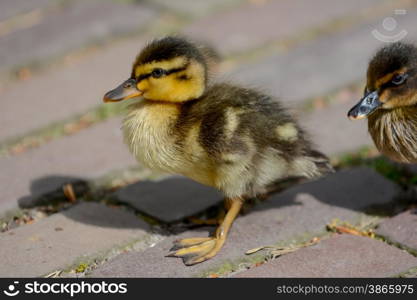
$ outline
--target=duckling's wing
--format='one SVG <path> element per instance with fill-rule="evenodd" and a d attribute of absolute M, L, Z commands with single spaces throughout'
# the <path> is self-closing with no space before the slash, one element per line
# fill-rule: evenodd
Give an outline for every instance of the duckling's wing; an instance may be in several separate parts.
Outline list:
<path fill-rule="evenodd" d="M 181 118 L 185 129 L 187 123 L 200 122 L 197 141 L 212 162 L 215 186 L 223 191 L 230 197 L 246 194 L 254 195 L 263 191 L 268 184 L 284 178 L 296 176 L 314 177 L 319 176 L 332 169 L 326 156 L 314 150 L 304 132 L 294 119 L 289 115 L 279 102 L 259 92 L 232 86 L 223 85 L 208 93 L 204 98 L 188 108 L 189 112 L 185 114 L 186 118 Z"/>

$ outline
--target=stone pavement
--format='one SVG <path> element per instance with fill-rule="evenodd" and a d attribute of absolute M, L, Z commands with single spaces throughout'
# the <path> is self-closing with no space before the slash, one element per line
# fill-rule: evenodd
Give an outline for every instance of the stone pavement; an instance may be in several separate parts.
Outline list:
<path fill-rule="evenodd" d="M 220 192 L 210 187 L 204 186 L 188 179 L 179 176 L 166 178 L 159 181 L 140 181 L 134 184 L 129 185 L 115 192 L 115 196 L 118 200 L 131 206 L 140 211 L 145 212 L 151 216 L 163 222 L 168 223 L 181 220 L 200 211 L 204 210 L 219 203 L 223 198 Z M 140 195 L 140 201 L 138 201 L 138 195 Z M 190 203 L 190 199 L 193 199 L 192 203 Z"/>
<path fill-rule="evenodd" d="M 108 105 L 109 116 L 103 110 L 101 100 L 103 93 L 129 76 L 132 59 L 150 38 L 171 32 L 179 32 L 209 43 L 224 57 L 217 80 L 230 80 L 266 91 L 279 98 L 296 115 L 319 149 L 331 157 L 340 159 L 344 154 L 357 155 L 363 147 L 373 145 L 364 122 L 349 122 L 346 117 L 347 110 L 361 96 L 368 59 L 382 43 L 371 35 L 372 28 L 381 30 L 382 21 L 397 8 L 407 9 L 407 15 L 397 17 L 398 27 L 408 30 L 410 40 L 416 36 L 417 4 L 415 0 L 315 1 L 313 6 L 310 0 L 224 1 L 121 1 L 115 0 L 97 1 L 5 0 L 0 5 L 0 96 L 4 99 L 0 115 L 0 149 L 18 146 L 19 151 L 6 151 L 0 156 L 0 255 L 5 259 L 0 276 L 44 276 L 51 273 L 55 276 L 140 277 L 366 277 L 417 276 L 417 242 L 415 205 L 403 201 L 404 187 L 365 166 L 343 169 L 325 178 L 288 187 L 248 206 L 234 224 L 229 239 L 218 256 L 202 264 L 186 268 L 179 259 L 166 257 L 173 240 L 183 237 L 207 236 L 215 227 L 196 228 L 187 221 L 188 217 L 213 215 L 221 203 L 222 194 L 181 177 L 163 177 L 138 165 L 123 144 L 120 130 L 121 118 L 116 105 Z M 326 226 L 336 219 L 359 228 L 370 227 L 377 236 L 358 236 L 329 232 Z M 302 248 L 272 260 L 270 250 L 263 250 L 250 255 L 245 254 L 249 249 L 268 246 Z M 71 129 L 81 116 L 99 114 L 96 120 L 75 130 L 50 131 L 56 123 Z M 81 182 L 87 184 L 86 191 L 73 197 L 67 190 L 64 198 L 63 184 Z M 27 139 L 35 140 L 36 147 L 25 147 Z M 318 243 L 306 247 L 300 247 L 313 238 Z"/>
<path fill-rule="evenodd" d="M 41 147 L 18 156 L 6 157 L 0 160 L 1 169 L 9 171 L 0 173 L 0 179 L 2 186 L 2 192 L 0 198 L 0 208 L 11 208 L 18 201 L 29 202 L 46 193 L 53 191 L 71 178 L 85 179 L 98 177 L 116 169 L 120 169 L 135 165 L 135 161 L 126 148 L 121 146 L 123 142 L 120 129 L 121 120 L 117 118 L 97 125 L 87 129 L 76 135 L 68 136 L 49 143 L 47 147 Z M 95 138 L 94 143 L 91 142 L 91 137 Z M 9 199 L 14 199 L 13 203 Z"/>
<path fill-rule="evenodd" d="M 97 43 L 113 35 L 130 33 L 144 28 L 157 15 L 154 10 L 140 4 L 132 4 L 98 0 L 82 1 L 76 0 L 74 1 L 65 1 L 59 5 L 50 1 L 39 7 L 30 9 L 26 8 L 26 14 L 22 11 L 18 14 L 14 14 L 15 24 L 9 24 L 9 30 L 0 35 L 0 64 L 2 69 L 25 65 L 37 61 L 43 61 L 81 47 L 85 47 L 89 43 Z M 33 14 L 32 26 L 19 25 L 19 21 L 23 23 L 28 14 Z M 9 5 L 6 0 L 5 6 Z"/>
<path fill-rule="evenodd" d="M 42 222 L 38 222 L 32 225 L 23 226 L 3 234 L 1 241 L 2 245 L 1 249 L 2 265 L 0 276 L 5 277 L 17 277 L 45 275 L 50 271 L 58 268 L 67 267 L 78 259 L 82 260 L 99 253 L 104 253 L 115 247 L 121 247 L 133 241 L 143 240 L 146 236 L 150 226 L 133 215 L 117 209 L 112 209 L 96 203 L 84 203 L 75 206 L 61 213 L 55 214 Z M 20 261 L 15 261 L 18 256 Z"/>
<path fill-rule="evenodd" d="M 223 53 L 232 53 L 248 51 L 260 45 L 264 45 L 269 43 L 287 39 L 302 32 L 325 24 L 342 17 L 351 17 L 356 15 L 361 11 L 374 7 L 376 3 L 381 3 L 377 0 L 353 1 L 336 2 L 331 0 L 317 0 L 313 2 L 302 0 L 296 0 L 292 1 L 267 1 L 262 5 L 257 4 L 255 1 L 234 9 L 219 13 L 215 16 L 208 16 L 197 21 L 185 30 L 186 34 L 198 38 L 202 37 L 213 44 Z M 285 12 L 277 19 L 276 12 Z M 391 1 L 384 1 L 388 3 Z"/>
<path fill-rule="evenodd" d="M 383 22 L 384 16 L 373 21 L 369 21 L 361 26 L 354 26 L 341 32 L 320 36 L 313 40 L 302 44 L 283 54 L 271 55 L 252 64 L 243 65 L 232 72 L 231 77 L 236 77 L 239 81 L 249 83 L 266 89 L 275 95 L 278 95 L 287 101 L 299 103 L 305 101 L 305 99 L 325 94 L 326 92 L 342 88 L 346 82 L 354 82 L 362 80 L 366 72 L 368 60 L 377 49 L 385 44 L 370 36 L 370 28 L 377 28 Z M 417 28 L 413 25 L 417 17 L 417 10 L 410 10 L 407 15 L 397 20 L 402 28 L 408 28 L 410 36 L 417 36 Z"/>
<path fill-rule="evenodd" d="M 396 248 L 388 245 L 382 242 L 373 240 L 368 238 L 349 235 L 337 235 L 329 238 L 316 245 L 309 247 L 281 257 L 271 262 L 245 272 L 240 273 L 235 277 L 263 277 L 328 277 L 332 278 L 337 277 L 389 277 L 415 266 L 417 258 L 404 251 L 400 251 Z M 329 268 L 329 264 L 335 266 L 334 268 Z"/>
<path fill-rule="evenodd" d="M 336 218 L 345 221 L 355 222 L 366 221 L 367 216 L 362 214 L 365 209 L 372 204 L 382 205 L 391 202 L 398 192 L 397 187 L 376 173 L 368 169 L 356 169 L 338 173 L 318 181 L 297 186 L 282 193 L 273 196 L 250 212 L 236 220 L 230 235 L 221 253 L 206 263 L 184 268 L 180 259 L 171 258 L 163 258 L 172 246 L 172 241 L 184 237 L 203 237 L 208 235 L 207 231 L 197 232 L 193 230 L 167 238 L 154 247 L 141 252 L 131 252 L 120 256 L 98 268 L 91 276 L 174 277 L 192 277 L 221 272 L 227 268 L 229 272 L 237 270 L 240 264 L 248 263 L 261 259 L 258 255 L 250 256 L 245 256 L 245 251 L 258 247 L 277 244 L 286 245 L 319 236 L 325 232 L 326 225 Z M 358 191 L 358 195 L 352 196 L 352 190 Z M 163 264 L 159 263 L 161 259 L 165 260 Z"/>
<path fill-rule="evenodd" d="M 417 230 L 416 226 L 417 220 L 417 212 L 415 209 L 400 214 L 390 219 L 383 221 L 378 228 L 377 233 L 385 238 L 391 242 L 400 245 L 409 249 L 412 253 L 417 254 L 417 238 L 416 240 Z"/>

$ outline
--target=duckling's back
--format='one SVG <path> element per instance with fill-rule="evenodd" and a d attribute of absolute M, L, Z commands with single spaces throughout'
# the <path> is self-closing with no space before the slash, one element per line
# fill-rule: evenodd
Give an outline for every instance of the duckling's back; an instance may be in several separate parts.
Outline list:
<path fill-rule="evenodd" d="M 225 192 L 226 196 L 232 197 L 246 195 L 252 196 L 264 192 L 268 185 L 278 180 L 289 177 L 305 177 L 312 178 L 333 171 L 327 158 L 319 152 L 314 150 L 305 133 L 297 123 L 275 99 L 251 89 L 246 89 L 227 84 L 217 84 L 208 89 L 202 98 L 181 105 L 178 116 L 173 124 L 173 132 L 176 136 L 176 144 L 193 167 L 182 173 L 199 181 L 216 187 Z M 205 180 L 198 179 L 202 176 Z"/>

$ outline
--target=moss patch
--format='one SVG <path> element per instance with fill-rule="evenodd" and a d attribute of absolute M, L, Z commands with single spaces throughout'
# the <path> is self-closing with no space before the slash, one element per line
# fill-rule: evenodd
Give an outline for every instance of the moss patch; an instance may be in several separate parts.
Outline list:
<path fill-rule="evenodd" d="M 253 255 L 247 256 L 234 260 L 227 260 L 223 262 L 216 266 L 206 270 L 193 277 L 221 277 L 240 270 L 246 269 L 260 263 L 263 263 L 266 259 L 266 255 L 263 253 L 258 253 Z"/>
<path fill-rule="evenodd" d="M 413 267 L 406 271 L 396 275 L 392 277 L 401 278 L 417 278 L 417 267 Z"/>
<path fill-rule="evenodd" d="M 406 187 L 417 183 L 417 175 L 411 173 L 402 165 L 389 160 L 382 156 L 378 156 L 378 151 L 373 147 L 361 147 L 358 151 L 341 155 L 333 159 L 332 163 L 333 163 L 336 168 L 344 168 L 358 166 L 367 166 L 373 169 L 380 174 L 386 178 L 402 186 L 402 187 Z"/>
<path fill-rule="evenodd" d="M 150 234 L 141 238 L 128 241 L 124 244 L 118 245 L 111 249 L 99 252 L 92 255 L 79 257 L 72 263 L 66 267 L 62 267 L 62 277 L 66 277 L 70 274 L 87 275 L 94 269 L 99 265 L 112 258 L 124 252 L 133 251 L 137 251 L 142 250 L 148 247 L 152 244 L 162 239 L 162 237 L 156 234 Z"/>
<path fill-rule="evenodd" d="M 77 273 L 81 273 L 86 272 L 84 271 L 88 268 L 88 264 L 86 263 L 81 263 L 75 268 L 75 272 Z"/>
<path fill-rule="evenodd" d="M 400 243 L 393 241 L 386 237 L 381 235 L 377 235 L 377 239 L 378 239 L 389 244 L 390 245 L 394 246 L 400 249 L 404 250 L 410 254 L 416 257 L 417 257 L 417 250 L 406 246 Z"/>

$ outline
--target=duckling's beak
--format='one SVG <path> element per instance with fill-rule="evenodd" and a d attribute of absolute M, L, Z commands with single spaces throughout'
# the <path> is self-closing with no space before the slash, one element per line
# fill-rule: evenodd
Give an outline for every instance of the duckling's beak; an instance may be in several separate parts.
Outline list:
<path fill-rule="evenodd" d="M 360 100 L 358 104 L 356 104 L 353 108 L 352 107 L 348 113 L 348 115 L 349 119 L 353 120 L 362 119 L 368 116 L 369 115 L 382 105 L 382 104 L 379 100 L 378 92 L 374 91 L 367 94 Z"/>
<path fill-rule="evenodd" d="M 124 100 L 135 97 L 141 96 L 143 93 L 141 90 L 137 89 L 136 84 L 136 80 L 132 78 L 127 80 L 114 89 L 108 92 L 104 95 L 103 100 L 105 102 L 116 102 Z"/>

